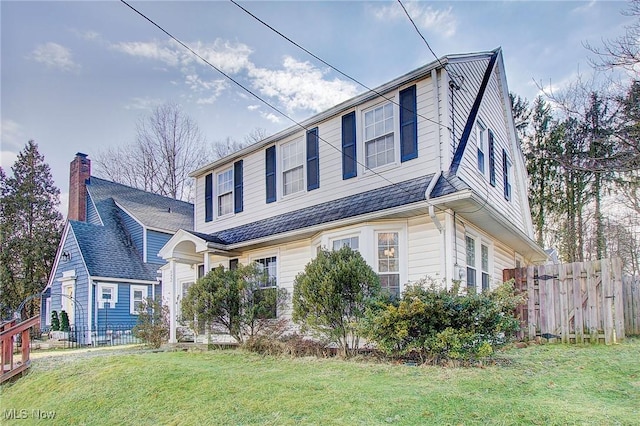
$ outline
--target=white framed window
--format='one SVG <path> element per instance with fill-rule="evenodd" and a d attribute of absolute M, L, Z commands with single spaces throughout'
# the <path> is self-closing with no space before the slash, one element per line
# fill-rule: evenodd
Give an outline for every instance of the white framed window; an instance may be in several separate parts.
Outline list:
<path fill-rule="evenodd" d="M 130 288 L 130 313 L 134 315 L 139 314 L 141 305 L 148 296 L 148 286 L 132 285 Z"/>
<path fill-rule="evenodd" d="M 284 197 L 304 190 L 304 184 L 305 180 L 304 173 L 304 146 L 302 138 L 294 141 L 281 145 L 282 169 L 282 193 Z"/>
<path fill-rule="evenodd" d="M 485 171 L 487 168 L 487 162 L 488 158 L 486 154 L 487 152 L 487 131 L 486 127 L 480 120 L 476 124 L 476 133 L 477 155 L 477 164 L 478 170 L 481 174 L 485 175 Z"/>
<path fill-rule="evenodd" d="M 399 259 L 400 253 L 399 232 L 377 232 L 376 235 L 377 248 L 376 253 L 376 266 L 382 289 L 388 291 L 393 297 L 400 297 L 400 263 Z"/>
<path fill-rule="evenodd" d="M 260 283 L 260 287 L 264 288 L 277 287 L 277 258 L 276 256 L 261 258 L 252 260 L 257 263 L 261 271 L 266 271 L 267 275 L 266 280 Z"/>
<path fill-rule="evenodd" d="M 114 308 L 118 302 L 118 284 L 104 283 L 99 283 L 97 286 L 97 299 L 99 308 L 103 309 L 106 308 Z"/>
<path fill-rule="evenodd" d="M 482 291 L 487 291 L 490 287 L 489 262 L 489 248 L 486 244 L 481 244 L 481 281 Z"/>
<path fill-rule="evenodd" d="M 359 251 L 359 236 L 351 236 L 349 237 L 344 237 L 331 240 L 331 244 L 332 250 L 336 251 L 340 249 L 345 246 L 351 247 L 350 248 L 355 251 Z"/>
<path fill-rule="evenodd" d="M 364 158 L 366 168 L 372 169 L 396 162 L 396 146 L 394 134 L 395 123 L 394 120 L 394 105 L 390 102 L 373 107 L 363 112 L 364 130 Z"/>
<path fill-rule="evenodd" d="M 218 207 L 217 211 L 219 217 L 222 216 L 233 213 L 234 209 L 234 199 L 233 192 L 234 188 L 233 175 L 233 168 L 231 168 L 222 172 L 217 175 L 217 201 Z"/>
<path fill-rule="evenodd" d="M 465 237 L 467 272 L 466 270 L 467 289 L 475 291 L 477 283 L 476 280 L 476 249 L 475 238 L 467 234 Z"/>
<path fill-rule="evenodd" d="M 466 273 L 467 289 L 475 291 L 480 290 L 485 291 L 490 289 L 491 253 L 491 245 L 477 235 L 465 234 L 466 262 L 467 266 Z"/>

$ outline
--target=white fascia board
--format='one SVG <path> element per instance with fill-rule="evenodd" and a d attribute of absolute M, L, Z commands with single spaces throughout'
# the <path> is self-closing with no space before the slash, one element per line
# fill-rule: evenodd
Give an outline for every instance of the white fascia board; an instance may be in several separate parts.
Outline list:
<path fill-rule="evenodd" d="M 196 178 L 215 169 L 244 157 L 269 145 L 279 141 L 306 128 L 310 128 L 321 122 L 338 115 L 370 100 L 397 89 L 410 82 L 430 75 L 432 69 L 442 68 L 449 62 L 460 62 L 479 59 L 492 55 L 493 51 L 480 52 L 445 56 L 420 67 L 376 88 L 368 90 L 323 112 L 301 121 L 299 125 L 295 125 L 266 138 L 230 155 L 217 160 L 190 173 L 190 177 Z"/>
<path fill-rule="evenodd" d="M 141 280 L 121 278 L 109 277 L 94 276 L 90 276 L 90 280 L 94 282 L 109 282 L 122 283 L 143 284 L 148 285 L 157 283 L 155 282 L 157 281 Z"/>

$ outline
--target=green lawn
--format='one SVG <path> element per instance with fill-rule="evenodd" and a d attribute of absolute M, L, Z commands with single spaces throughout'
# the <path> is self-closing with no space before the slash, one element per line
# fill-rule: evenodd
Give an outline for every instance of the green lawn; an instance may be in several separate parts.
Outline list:
<path fill-rule="evenodd" d="M 183 352 L 107 352 L 69 359 L 36 358 L 31 373 L 16 382 L 1 388 L 1 424 L 35 424 L 32 410 L 53 411 L 56 418 L 43 424 L 67 424 L 232 425 L 248 424 L 289 425 L 461 424 L 563 424 L 624 425 L 640 424 L 640 339 L 614 346 L 575 346 L 545 345 L 511 350 L 498 354 L 500 364 L 484 368 L 417 367 L 330 359 L 291 359 L 264 357 L 239 351 Z M 7 410 L 25 414 L 26 420 L 9 420 Z"/>

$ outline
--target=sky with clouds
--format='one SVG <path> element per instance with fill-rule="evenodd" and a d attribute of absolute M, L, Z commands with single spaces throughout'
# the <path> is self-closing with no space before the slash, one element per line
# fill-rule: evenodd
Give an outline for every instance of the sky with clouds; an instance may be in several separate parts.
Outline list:
<path fill-rule="evenodd" d="M 176 102 L 197 122 L 210 144 L 230 137 L 240 140 L 258 127 L 272 134 L 292 124 L 185 49 L 120 1 L 5 1 L 0 2 L 1 82 L 1 166 L 8 170 L 27 141 L 34 138 L 52 169 L 53 176 L 66 204 L 69 163 L 78 151 L 94 156 L 109 146 L 125 145 L 134 141 L 136 124 L 156 106 L 166 102 Z M 575 79 L 577 73 L 590 74 L 589 53 L 582 45 L 587 42 L 595 45 L 622 34 L 630 19 L 620 13 L 628 3 L 615 1 L 498 1 L 402 2 L 437 56 L 487 50 L 502 46 L 510 90 L 531 100 L 539 93 L 535 81 L 559 87 Z M 366 90 L 283 39 L 229 1 L 138 1 L 130 4 L 198 53 L 201 57 L 297 121 L 304 119 Z M 412 26 L 397 1 L 248 1 L 239 4 L 300 45 L 368 87 L 375 87 L 436 59 Z"/>

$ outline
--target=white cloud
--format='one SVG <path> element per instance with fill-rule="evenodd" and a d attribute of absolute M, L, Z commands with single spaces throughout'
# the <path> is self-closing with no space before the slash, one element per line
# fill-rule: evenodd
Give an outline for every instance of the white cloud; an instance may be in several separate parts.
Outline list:
<path fill-rule="evenodd" d="M 158 60 L 170 66 L 176 66 L 180 64 L 180 53 L 174 48 L 167 46 L 166 43 L 154 41 L 152 42 L 123 42 L 111 45 L 112 48 L 116 50 L 134 57 L 139 57 L 147 59 Z"/>
<path fill-rule="evenodd" d="M 59 69 L 63 71 L 74 71 L 81 67 L 73 61 L 71 51 L 67 48 L 54 42 L 50 42 L 37 46 L 35 50 L 31 53 L 30 58 L 37 62 L 45 64 L 47 67 Z"/>
<path fill-rule="evenodd" d="M 231 74 L 237 73 L 251 66 L 249 57 L 253 51 L 247 45 L 240 43 L 234 43 L 217 39 L 212 43 L 207 43 L 197 42 L 190 45 L 191 48 L 210 63 L 226 73 Z"/>
<path fill-rule="evenodd" d="M 452 6 L 445 9 L 437 9 L 419 2 L 406 2 L 404 5 L 408 13 L 421 31 L 425 30 L 444 37 L 449 38 L 455 35 L 457 27 L 457 21 L 452 12 Z M 372 10 L 373 15 L 379 20 L 385 21 L 403 19 L 408 20 L 405 13 L 400 5 L 394 3 L 385 6 L 375 7 Z"/>
<path fill-rule="evenodd" d="M 285 56 L 282 70 L 273 70 L 262 68 L 253 68 L 248 72 L 254 86 L 262 95 L 275 98 L 280 102 L 289 113 L 295 110 L 306 110 L 314 112 L 319 112 L 335 105 L 355 95 L 356 91 L 355 85 L 338 79 L 327 80 L 323 79 L 327 72 L 317 68 L 308 62 L 301 62 L 291 57 Z"/>
<path fill-rule="evenodd" d="M 4 170 L 6 174 L 10 174 L 10 169 L 14 164 L 17 159 L 17 153 L 10 151 L 6 151 L 2 150 L 4 151 L 0 151 L 0 166 Z"/>
<path fill-rule="evenodd" d="M 10 119 L 3 118 L 0 125 L 0 138 L 2 147 L 6 149 L 8 147 L 13 148 L 13 150 L 18 151 L 22 148 L 27 141 L 26 136 L 20 124 Z"/>
<path fill-rule="evenodd" d="M 260 108 L 260 105 L 250 105 L 246 108 L 250 111 L 254 111 Z"/>
<path fill-rule="evenodd" d="M 133 97 L 130 101 L 124 108 L 128 110 L 151 110 L 158 105 L 162 104 L 164 102 L 160 99 L 156 98 L 149 98 Z"/>
<path fill-rule="evenodd" d="M 262 117 L 274 123 L 280 123 L 281 121 L 281 117 L 271 112 L 267 112 L 261 111 L 260 114 Z"/>

